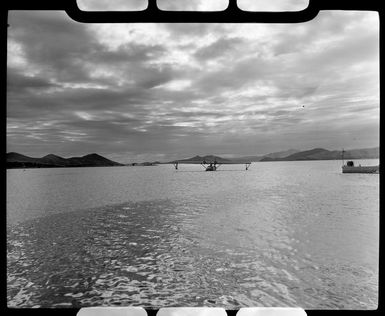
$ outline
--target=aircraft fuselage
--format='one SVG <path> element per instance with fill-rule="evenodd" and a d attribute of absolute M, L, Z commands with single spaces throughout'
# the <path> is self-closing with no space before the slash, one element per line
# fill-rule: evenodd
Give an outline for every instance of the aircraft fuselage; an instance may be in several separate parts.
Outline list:
<path fill-rule="evenodd" d="M 217 167 L 214 165 L 210 165 L 206 167 L 206 171 L 216 171 Z"/>

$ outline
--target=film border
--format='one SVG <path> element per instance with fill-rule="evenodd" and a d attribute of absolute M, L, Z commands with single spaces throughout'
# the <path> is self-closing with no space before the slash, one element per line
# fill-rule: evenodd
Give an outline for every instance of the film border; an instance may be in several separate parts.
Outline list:
<path fill-rule="evenodd" d="M 375 0 L 363 0 L 359 1 L 345 0 L 310 0 L 307 8 L 301 11 L 293 12 L 251 12 L 243 11 L 237 7 L 237 0 L 228 0 L 230 5 L 223 11 L 202 12 L 196 11 L 164 11 L 157 8 L 156 0 L 148 0 L 148 8 L 142 11 L 100 12 L 90 12 L 79 10 L 75 0 L 6 0 L 5 10 L 2 10 L 2 21 L 1 34 L 3 70 L 2 75 L 2 82 L 6 82 L 7 23 L 8 11 L 19 10 L 54 10 L 65 11 L 74 21 L 85 23 L 215 23 L 301 23 L 312 20 L 322 10 L 378 11 L 380 21 L 380 60 L 383 49 L 383 38 L 384 28 L 382 19 L 384 12 L 380 2 Z M 309 316 L 321 316 L 325 315 L 338 316 L 348 314 L 353 316 L 360 315 L 379 315 L 383 309 L 383 273 L 381 269 L 383 261 L 383 243 L 380 233 L 379 278 L 379 302 L 377 310 L 305 310 Z M 75 316 L 81 308 L 52 309 L 46 308 L 36 309 L 26 308 L 20 309 L 7 307 L 6 297 L 4 293 L 1 297 L 1 310 L 7 315 L 46 315 Z M 3 144 L 6 144 L 6 85 L 3 83 L 1 91 L 3 106 Z M 3 211 L 3 258 L 6 263 L 6 213 Z M 1 276 L 6 294 L 6 265 L 4 264 Z M 159 309 L 146 309 L 147 316 L 155 316 Z M 380 62 L 380 83 L 384 77 L 383 64 Z M 6 170 L 3 166 L 3 187 L 6 188 Z M 226 310 L 228 316 L 235 316 L 238 310 Z M 380 216 L 380 227 L 384 227 L 384 219 Z M 3 191 L 3 201 L 6 201 L 5 189 Z M 381 91 L 380 93 L 380 109 L 381 105 Z M 380 126 L 382 121 L 380 115 Z"/>

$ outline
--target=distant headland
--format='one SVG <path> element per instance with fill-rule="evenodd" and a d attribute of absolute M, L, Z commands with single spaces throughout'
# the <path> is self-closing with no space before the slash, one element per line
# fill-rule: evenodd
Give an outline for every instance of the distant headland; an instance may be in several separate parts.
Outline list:
<path fill-rule="evenodd" d="M 6 161 L 6 165 L 7 169 L 14 168 L 47 168 L 70 167 L 94 167 L 117 166 L 123 166 L 123 164 L 110 160 L 95 153 L 86 155 L 81 157 L 63 158 L 59 156 L 51 154 L 45 156 L 41 158 L 34 158 L 13 152 L 7 154 Z"/>
<path fill-rule="evenodd" d="M 291 149 L 285 151 L 275 152 L 259 156 L 249 156 L 226 158 L 211 155 L 203 156 L 197 156 L 185 159 L 177 160 L 179 163 L 183 163 L 183 161 L 212 161 L 216 160 L 219 164 L 221 162 L 242 161 L 258 162 L 275 161 L 290 161 L 313 160 L 338 160 L 342 158 L 342 151 L 336 150 L 329 150 L 321 148 L 314 148 L 314 149 L 302 151 Z M 369 148 L 346 150 L 344 152 L 344 159 L 374 159 L 379 158 L 379 146 L 374 148 Z M 169 162 L 173 164 L 176 160 Z"/>
<path fill-rule="evenodd" d="M 249 156 L 226 158 L 211 155 L 201 156 L 195 156 L 190 158 L 182 159 L 166 162 L 147 162 L 124 164 L 110 160 L 96 153 L 90 154 L 80 157 L 63 158 L 59 156 L 51 154 L 45 156 L 41 158 L 34 158 L 13 152 L 7 153 L 6 160 L 6 169 L 17 168 L 46 168 L 69 167 L 95 167 L 118 166 L 154 166 L 160 164 L 174 163 L 176 161 L 183 164 L 183 161 L 195 161 L 199 162 L 204 161 L 211 161 L 215 160 L 218 162 L 245 161 L 256 162 L 279 161 L 293 161 L 316 160 L 338 160 L 342 158 L 342 152 L 338 150 L 329 150 L 321 148 L 314 148 L 314 149 L 302 151 L 291 149 L 285 151 L 275 152 L 259 156 Z M 373 148 L 353 149 L 344 151 L 344 159 L 375 159 L 379 158 L 379 146 Z"/>
<path fill-rule="evenodd" d="M 322 148 L 314 148 L 314 149 L 302 151 L 296 150 L 292 150 L 281 152 L 271 153 L 263 156 L 259 156 L 252 157 L 251 161 L 290 161 L 313 160 L 338 160 L 342 158 L 342 150 L 329 150 Z M 345 150 L 344 153 L 344 159 L 374 159 L 379 158 L 379 147 L 375 147 L 373 148 L 368 148 Z"/>

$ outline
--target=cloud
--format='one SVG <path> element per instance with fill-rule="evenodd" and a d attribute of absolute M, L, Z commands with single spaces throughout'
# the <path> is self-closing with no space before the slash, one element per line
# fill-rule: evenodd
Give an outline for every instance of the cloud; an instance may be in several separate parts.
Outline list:
<path fill-rule="evenodd" d="M 206 60 L 220 57 L 222 58 L 226 58 L 227 54 L 232 52 L 236 54 L 240 53 L 240 47 L 244 42 L 244 40 L 238 37 L 233 38 L 219 38 L 214 42 L 210 44 L 199 49 L 194 55 L 194 56 L 200 60 Z"/>
<path fill-rule="evenodd" d="M 59 12 L 52 14 L 31 11 L 27 12 L 13 13 L 10 17 L 10 34 L 9 39 L 19 43 L 29 66 L 26 70 L 33 73 L 41 73 L 50 78 L 55 78 L 60 81 L 75 82 L 86 81 L 88 78 L 88 74 L 84 67 L 84 62 L 92 51 L 98 49 L 99 46 L 96 41 L 82 24 L 73 22 L 63 13 Z M 28 27 L 20 27 L 20 25 L 28 25 Z"/>
<path fill-rule="evenodd" d="M 92 62 L 98 63 L 102 63 L 107 65 L 136 63 L 140 63 L 142 64 L 165 55 L 167 51 L 163 46 L 159 45 L 154 45 L 150 44 L 146 45 L 140 43 L 138 44 L 127 44 L 119 46 L 116 50 L 107 50 L 106 48 L 102 47 L 97 50 L 95 49 L 90 57 Z"/>
<path fill-rule="evenodd" d="M 7 80 L 7 89 L 10 91 L 18 91 L 19 94 L 23 90 L 28 89 L 37 90 L 53 88 L 58 86 L 57 84 L 52 82 L 46 78 L 41 77 L 37 76 L 26 76 L 22 74 L 18 71 L 13 69 L 8 69 Z"/>
<path fill-rule="evenodd" d="M 174 157 L 178 153 L 183 156 L 211 153 L 250 155 L 266 153 L 291 148 L 325 147 L 331 149 L 351 142 L 350 134 L 361 141 L 353 147 L 369 147 L 378 144 L 379 108 L 379 48 L 378 15 L 368 12 L 322 12 L 311 22 L 291 25 L 227 24 L 163 24 L 105 25 L 76 23 L 61 12 L 11 12 L 8 45 L 7 92 L 7 145 L 10 150 L 38 156 L 52 152 L 76 155 L 92 152 L 104 153 L 127 160 L 131 157 Z"/>
<path fill-rule="evenodd" d="M 215 32 L 221 32 L 225 33 L 224 28 L 220 24 L 200 23 L 179 23 L 175 24 L 175 23 L 170 24 L 166 23 L 162 25 L 165 30 L 170 33 L 170 37 L 175 37 L 179 40 L 187 40 L 192 41 L 197 38 L 207 37 Z"/>

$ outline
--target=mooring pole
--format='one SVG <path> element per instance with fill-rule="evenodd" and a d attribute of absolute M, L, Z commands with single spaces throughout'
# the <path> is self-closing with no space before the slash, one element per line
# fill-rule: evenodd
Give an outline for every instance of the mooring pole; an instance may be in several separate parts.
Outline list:
<path fill-rule="evenodd" d="M 341 156 L 342 158 L 342 166 L 344 166 L 344 154 L 345 152 L 343 148 L 342 150 Z"/>

